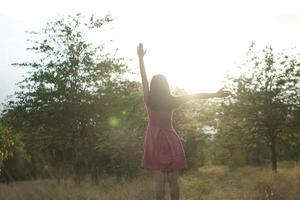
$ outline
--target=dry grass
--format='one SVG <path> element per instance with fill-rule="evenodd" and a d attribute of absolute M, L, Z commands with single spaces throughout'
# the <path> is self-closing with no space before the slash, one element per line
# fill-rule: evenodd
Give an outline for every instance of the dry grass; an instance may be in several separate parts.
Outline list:
<path fill-rule="evenodd" d="M 279 169 L 277 174 L 273 174 L 270 170 L 270 166 L 258 167 L 244 167 L 233 170 L 228 169 L 226 166 L 205 166 L 196 171 L 190 171 L 184 174 L 180 179 L 181 193 L 181 199 L 186 200 L 296 200 L 300 199 L 300 163 L 286 162 L 288 163 L 279 163 Z M 71 181 L 67 181 L 59 185 L 54 180 L 46 180 L 18 182 L 8 185 L 0 184 L 0 200 L 37 200 L 41 199 L 46 200 L 125 200 L 154 200 L 154 194 L 153 183 L 151 177 L 141 176 L 131 181 L 119 181 L 113 178 L 102 180 L 98 186 L 86 181 L 80 185 L 76 185 Z"/>

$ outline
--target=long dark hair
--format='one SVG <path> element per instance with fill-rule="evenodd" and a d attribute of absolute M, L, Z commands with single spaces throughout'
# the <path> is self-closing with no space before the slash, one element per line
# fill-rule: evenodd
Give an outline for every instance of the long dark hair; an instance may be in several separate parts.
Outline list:
<path fill-rule="evenodd" d="M 149 107 L 154 110 L 167 110 L 171 109 L 172 99 L 173 101 L 173 96 L 171 95 L 169 85 L 167 80 L 165 76 L 160 74 L 153 76 L 150 85 L 150 90 L 148 102 Z"/>

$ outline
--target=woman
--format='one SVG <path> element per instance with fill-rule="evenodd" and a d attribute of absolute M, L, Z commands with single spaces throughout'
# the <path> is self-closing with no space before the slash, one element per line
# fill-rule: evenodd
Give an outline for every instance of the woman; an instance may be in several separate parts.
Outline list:
<path fill-rule="evenodd" d="M 181 142 L 177 134 L 172 125 L 172 116 L 173 110 L 182 104 L 190 100 L 218 97 L 225 97 L 231 94 L 230 92 L 221 90 L 215 93 L 202 93 L 175 97 L 171 95 L 167 79 L 162 75 L 154 75 L 151 81 L 149 91 L 149 87 L 143 60 L 145 53 L 142 42 L 140 43 L 137 49 L 139 59 L 140 71 L 142 79 L 142 83 L 144 96 L 144 101 L 147 108 L 148 116 L 148 124 L 145 138 L 143 155 L 141 163 L 143 167 L 150 169 L 154 172 L 156 195 L 156 200 L 162 200 L 165 196 L 165 183 L 168 182 L 169 184 L 172 200 L 179 200 L 178 171 L 188 168 L 183 147 Z"/>

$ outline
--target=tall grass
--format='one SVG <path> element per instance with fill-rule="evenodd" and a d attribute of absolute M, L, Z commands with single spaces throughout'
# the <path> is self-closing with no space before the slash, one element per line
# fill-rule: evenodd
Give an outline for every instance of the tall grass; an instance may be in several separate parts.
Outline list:
<path fill-rule="evenodd" d="M 225 166 L 206 166 L 194 171 L 188 171 L 180 177 L 181 199 L 186 200 L 296 200 L 300 199 L 300 163 L 292 162 L 282 163 L 279 163 L 278 173 L 274 174 L 271 170 L 271 166 L 253 167 L 248 166 L 235 169 L 230 169 Z M 78 186 L 70 180 L 58 184 L 53 180 L 43 180 L 16 182 L 8 185 L 4 184 L 0 184 L 0 200 L 37 200 L 41 199 L 46 200 L 125 200 L 153 200 L 155 196 L 154 193 L 154 184 L 152 178 L 148 176 L 142 175 L 133 180 L 121 181 L 112 177 L 101 180 L 99 185 L 94 185 L 88 179 Z"/>

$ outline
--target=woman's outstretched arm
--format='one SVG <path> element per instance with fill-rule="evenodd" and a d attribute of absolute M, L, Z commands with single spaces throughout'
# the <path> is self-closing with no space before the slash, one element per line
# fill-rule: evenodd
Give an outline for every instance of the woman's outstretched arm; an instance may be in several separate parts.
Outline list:
<path fill-rule="evenodd" d="M 220 89 L 220 90 L 214 93 L 199 93 L 188 95 L 179 96 L 175 97 L 175 105 L 177 106 L 187 102 L 191 100 L 198 99 L 205 99 L 218 97 L 223 98 L 221 97 L 226 97 L 232 94 L 231 93 L 230 91 L 225 91 L 222 89 Z"/>
<path fill-rule="evenodd" d="M 141 74 L 143 90 L 144 96 L 144 100 L 147 101 L 149 94 L 149 88 L 148 81 L 145 68 L 144 64 L 144 60 L 143 58 L 146 52 L 147 51 L 144 51 L 143 45 L 144 44 L 140 43 L 137 48 L 137 51 L 139 59 L 140 74 Z"/>

